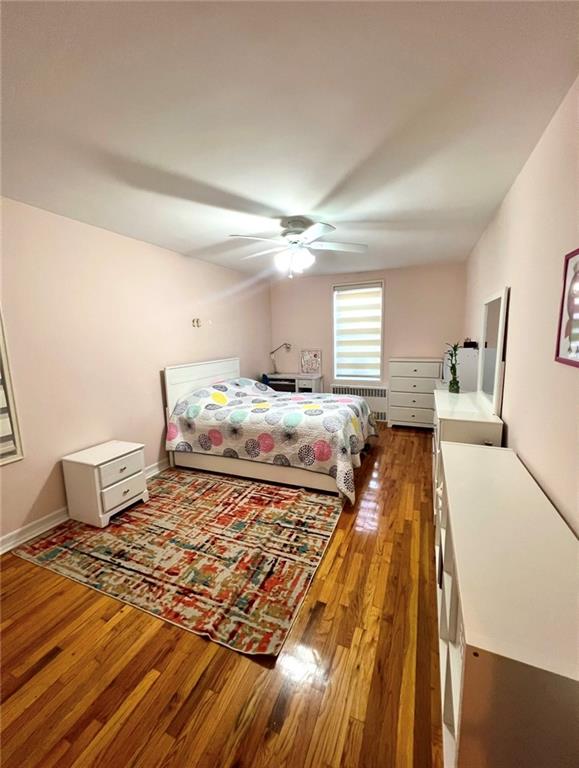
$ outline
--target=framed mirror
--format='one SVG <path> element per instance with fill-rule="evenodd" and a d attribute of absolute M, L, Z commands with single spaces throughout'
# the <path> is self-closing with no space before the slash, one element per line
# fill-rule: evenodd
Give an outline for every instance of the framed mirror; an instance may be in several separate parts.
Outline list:
<path fill-rule="evenodd" d="M 488 403 L 492 413 L 501 416 L 505 355 L 505 339 L 509 289 L 505 288 L 504 290 L 490 297 L 484 302 L 479 361 L 478 380 L 478 389 Z"/>
<path fill-rule="evenodd" d="M 0 437 L 0 465 L 8 464 L 23 458 L 22 446 L 8 361 L 3 319 L 0 311 L 0 422 L 1 426 Z"/>

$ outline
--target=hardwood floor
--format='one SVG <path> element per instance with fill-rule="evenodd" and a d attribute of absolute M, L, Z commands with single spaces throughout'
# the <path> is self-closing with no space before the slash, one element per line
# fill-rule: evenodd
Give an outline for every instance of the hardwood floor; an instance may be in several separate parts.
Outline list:
<path fill-rule="evenodd" d="M 278 661 L 259 662 L 226 649 L 9 554 L 2 558 L 2 766 L 6 768 L 86 766 L 113 768 L 156 766 L 220 768 L 393 768 L 441 766 L 441 743 L 431 489 L 431 435 L 426 431 L 383 428 L 378 442 L 358 472 L 356 507 L 346 509 Z"/>

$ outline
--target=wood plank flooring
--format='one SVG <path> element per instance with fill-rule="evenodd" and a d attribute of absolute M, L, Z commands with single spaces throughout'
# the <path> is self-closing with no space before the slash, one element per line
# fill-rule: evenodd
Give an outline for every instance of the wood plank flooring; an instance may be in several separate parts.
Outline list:
<path fill-rule="evenodd" d="M 2 558 L 2 738 L 1 761 L 2 768 L 67 767 L 286 768 L 396 768 L 441 766 L 441 742 L 431 488 L 431 434 L 417 430 L 382 428 L 379 440 L 358 472 L 356 505 L 346 509 L 278 661 L 247 658 L 9 554 Z"/>

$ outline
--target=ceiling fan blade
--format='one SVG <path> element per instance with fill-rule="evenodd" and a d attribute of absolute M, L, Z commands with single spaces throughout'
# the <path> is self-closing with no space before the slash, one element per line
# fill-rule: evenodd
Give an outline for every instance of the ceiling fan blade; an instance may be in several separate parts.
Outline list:
<path fill-rule="evenodd" d="M 277 247 L 273 248 L 262 251 L 257 253 L 245 256 L 240 260 L 245 260 L 252 259 L 283 250 L 287 247 L 281 244 Z"/>
<path fill-rule="evenodd" d="M 308 249 L 320 250 L 337 251 L 357 253 L 363 253 L 367 251 L 368 246 L 363 244 L 330 242 L 317 241 L 307 245 Z"/>
<path fill-rule="evenodd" d="M 284 243 L 278 239 L 260 237 L 256 236 L 252 236 L 236 234 L 230 234 L 229 237 L 232 237 L 246 239 L 256 240 L 276 243 L 281 246 Z"/>
<path fill-rule="evenodd" d="M 322 222 L 318 222 L 313 224 L 301 233 L 299 241 L 303 244 L 308 244 L 337 229 L 333 226 Z"/>

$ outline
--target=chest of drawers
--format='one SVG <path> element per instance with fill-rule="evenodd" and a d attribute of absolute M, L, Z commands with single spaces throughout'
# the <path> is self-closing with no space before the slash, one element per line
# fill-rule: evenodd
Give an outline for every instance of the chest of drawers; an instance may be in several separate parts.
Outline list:
<path fill-rule="evenodd" d="M 428 427 L 432 428 L 434 420 L 434 392 L 436 381 L 440 378 L 442 361 L 440 358 L 399 357 L 389 359 L 389 389 L 388 422 L 389 427 L 396 425 Z"/>

